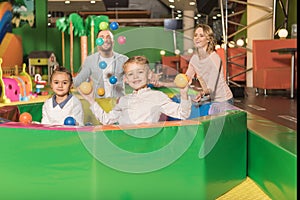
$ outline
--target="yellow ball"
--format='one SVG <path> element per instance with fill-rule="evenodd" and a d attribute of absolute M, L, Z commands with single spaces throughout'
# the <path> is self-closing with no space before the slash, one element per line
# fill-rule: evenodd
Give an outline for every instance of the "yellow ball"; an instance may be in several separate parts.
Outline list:
<path fill-rule="evenodd" d="M 180 73 L 176 75 L 174 82 L 177 87 L 182 88 L 186 87 L 186 85 L 187 85 L 189 81 L 187 75 Z"/>
<path fill-rule="evenodd" d="M 91 93 L 92 89 L 92 87 L 91 83 L 87 82 L 82 82 L 79 87 L 80 91 L 84 94 L 86 94 L 86 95 Z"/>
<path fill-rule="evenodd" d="M 105 93 L 105 92 L 104 88 L 98 88 L 97 93 L 99 96 L 103 96 Z"/>
<path fill-rule="evenodd" d="M 107 30 L 109 25 L 107 22 L 101 22 L 99 25 L 99 29 L 102 30 Z"/>

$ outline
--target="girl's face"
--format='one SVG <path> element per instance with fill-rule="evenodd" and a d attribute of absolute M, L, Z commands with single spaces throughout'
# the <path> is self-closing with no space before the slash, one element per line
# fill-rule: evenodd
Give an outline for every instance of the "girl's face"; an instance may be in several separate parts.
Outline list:
<path fill-rule="evenodd" d="M 196 29 L 194 35 L 193 42 L 194 40 L 194 46 L 197 48 L 202 48 L 206 49 L 208 45 L 209 40 L 208 39 L 206 35 L 203 31 L 203 28 L 200 27 Z"/>
<path fill-rule="evenodd" d="M 57 96 L 62 97 L 67 96 L 71 87 L 71 82 L 67 73 L 61 72 L 56 72 L 53 75 L 51 83 L 51 87 L 53 91 Z"/>
<path fill-rule="evenodd" d="M 125 73 L 125 82 L 131 87 L 135 90 L 138 90 L 143 88 L 146 87 L 148 79 L 148 72 L 147 68 L 143 65 L 138 64 L 134 63 L 130 63 L 126 68 Z"/>

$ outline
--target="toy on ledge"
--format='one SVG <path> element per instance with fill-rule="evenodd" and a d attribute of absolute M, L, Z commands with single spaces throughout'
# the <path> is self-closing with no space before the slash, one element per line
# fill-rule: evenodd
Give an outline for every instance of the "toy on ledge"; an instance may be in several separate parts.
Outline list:
<path fill-rule="evenodd" d="M 35 76 L 34 80 L 36 84 L 36 94 L 41 95 L 45 95 L 49 94 L 45 91 L 42 91 L 42 90 L 45 86 L 47 83 L 47 81 L 43 80 L 42 81 L 42 76 L 39 74 L 35 74 Z"/>

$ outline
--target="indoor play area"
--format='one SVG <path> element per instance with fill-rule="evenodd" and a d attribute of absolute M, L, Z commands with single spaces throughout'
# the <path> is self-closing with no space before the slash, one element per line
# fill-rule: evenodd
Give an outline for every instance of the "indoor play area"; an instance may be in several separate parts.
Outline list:
<path fill-rule="evenodd" d="M 13 5 L 8 1 L 0 1 L 0 173 L 0 199 L 15 200 L 66 199 L 81 200 L 169 200 L 223 200 L 227 199 L 276 200 L 297 200 L 297 142 L 296 131 L 231 105 L 213 102 L 192 103 L 190 118 L 182 120 L 162 115 L 159 122 L 151 124 L 123 125 L 102 125 L 90 110 L 90 104 L 78 93 L 78 88 L 87 95 L 92 92 L 94 85 L 88 81 L 84 82 L 78 87 L 71 87 L 71 93 L 79 99 L 84 111 L 84 126 L 78 126 L 75 119 L 69 115 L 65 120 L 64 124 L 58 125 L 41 124 L 43 103 L 52 96 L 53 92 L 49 84 L 51 75 L 57 66 L 65 66 L 71 73 L 73 77 L 77 76 L 86 57 L 94 52 L 104 43 L 103 39 L 95 37 L 99 30 L 109 30 L 113 33 L 116 51 L 129 57 L 136 55 L 144 55 L 149 58 L 151 71 L 164 73 L 162 77 L 178 86 L 157 88 L 148 83 L 149 88 L 163 92 L 174 102 L 180 103 L 180 89 L 186 86 L 189 81 L 185 75 L 191 54 L 182 55 L 174 54 L 174 42 L 175 38 L 179 49 L 184 46 L 184 33 L 178 33 L 174 39 L 174 32 L 161 27 L 126 27 L 111 19 L 106 15 L 89 15 L 83 18 L 77 13 L 72 13 L 67 17 L 57 17 L 55 28 L 47 28 L 47 0 L 35 1 L 34 19 L 32 13 L 13 29 L 12 24 L 16 20 L 13 15 Z M 111 111 L 116 104 L 118 98 L 98 98 L 97 102 L 105 112 Z M 194 97 L 201 89 L 194 79 L 187 95 Z M 108 82 L 113 85 L 120 82 L 113 73 Z M 106 91 L 100 86 L 97 90 L 99 96 L 103 96 Z M 107 64 L 103 61 L 98 64 L 101 71 L 106 68 Z M 172 67 L 162 64 L 160 59 L 166 59 Z M 246 77 L 243 73 L 235 81 L 244 81 Z M 133 89 L 126 85 L 125 94 L 131 93 Z M 242 49 L 235 49 L 230 52 L 246 53 Z M 224 53 L 220 48 L 219 55 L 226 61 Z M 241 63 L 245 62 L 244 58 L 237 61 Z M 296 44 L 294 39 L 291 44 Z"/>

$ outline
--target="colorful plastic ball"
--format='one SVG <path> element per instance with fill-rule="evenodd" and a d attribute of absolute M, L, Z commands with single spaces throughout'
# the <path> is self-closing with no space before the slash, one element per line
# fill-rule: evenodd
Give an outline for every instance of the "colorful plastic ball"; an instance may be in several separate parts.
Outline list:
<path fill-rule="evenodd" d="M 117 78 L 115 76 L 111 76 L 109 79 L 109 81 L 111 84 L 115 84 L 117 82 Z"/>
<path fill-rule="evenodd" d="M 105 43 L 104 42 L 103 38 L 97 38 L 96 40 L 96 44 L 97 46 L 101 46 Z"/>
<path fill-rule="evenodd" d="M 105 93 L 105 92 L 104 88 L 98 88 L 97 93 L 99 96 L 103 96 Z"/>
<path fill-rule="evenodd" d="M 121 46 L 122 45 L 126 43 L 126 37 L 124 36 L 119 36 L 118 38 L 118 42 Z"/>
<path fill-rule="evenodd" d="M 31 123 L 32 122 L 32 118 L 31 114 L 27 112 L 23 112 L 20 116 L 19 118 L 19 122 L 21 122 L 27 124 Z"/>
<path fill-rule="evenodd" d="M 64 121 L 64 125 L 72 125 L 72 126 L 76 125 L 76 120 L 72 117 L 68 116 L 70 117 L 66 117 Z"/>
<path fill-rule="evenodd" d="M 105 61 L 101 61 L 99 64 L 99 66 L 101 69 L 105 69 L 107 67 L 107 63 Z"/>
<path fill-rule="evenodd" d="M 109 25 L 107 22 L 101 22 L 99 25 L 99 29 L 102 30 L 107 30 Z"/>
<path fill-rule="evenodd" d="M 153 84 L 148 84 L 147 87 L 152 88 L 150 89 L 154 88 L 154 85 Z"/>
<path fill-rule="evenodd" d="M 187 86 L 185 85 L 187 85 L 189 81 L 187 75 L 180 73 L 178 74 L 177 74 L 174 80 L 175 85 L 180 88 L 183 88 Z"/>
<path fill-rule="evenodd" d="M 120 25 L 116 22 L 111 22 L 110 25 L 110 29 L 113 30 L 117 30 L 119 26 Z"/>
<path fill-rule="evenodd" d="M 82 82 L 79 87 L 80 91 L 84 94 L 86 95 L 91 93 L 92 89 L 92 87 L 91 83 L 87 82 Z"/>

